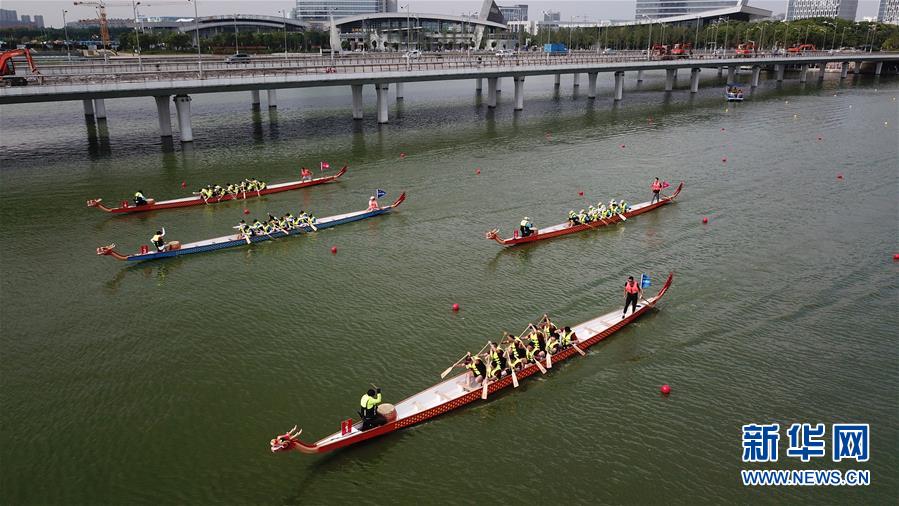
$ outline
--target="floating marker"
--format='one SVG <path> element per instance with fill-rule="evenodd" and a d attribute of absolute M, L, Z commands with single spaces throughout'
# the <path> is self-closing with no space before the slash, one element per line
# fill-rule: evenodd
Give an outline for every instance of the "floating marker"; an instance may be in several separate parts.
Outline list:
<path fill-rule="evenodd" d="M 626 145 L 625 144 L 621 144 L 620 147 L 622 149 L 626 148 Z"/>
<path fill-rule="evenodd" d="M 799 118 L 798 117 L 798 114 L 794 114 L 793 117 L 795 119 Z"/>
<path fill-rule="evenodd" d="M 406 155 L 406 153 L 405 152 L 401 152 L 399 155 L 400 159 L 405 159 Z"/>
<path fill-rule="evenodd" d="M 893 259 L 895 261 L 899 261 L 899 253 L 895 253 L 897 254 L 894 254 Z"/>
<path fill-rule="evenodd" d="M 819 135 L 817 138 L 818 141 L 821 141 L 822 139 L 821 135 L 820 137 Z"/>
<path fill-rule="evenodd" d="M 727 158 L 725 157 L 723 157 L 722 160 L 723 163 L 726 163 L 727 162 Z"/>
<path fill-rule="evenodd" d="M 186 182 L 187 181 L 182 181 L 181 186 L 182 188 L 186 188 L 187 187 Z"/>
<path fill-rule="evenodd" d="M 331 248 L 331 252 L 332 254 L 336 254 L 338 249 L 337 248 L 336 246 L 332 246 Z"/>
<path fill-rule="evenodd" d="M 244 215 L 248 215 L 250 213 L 249 209 L 244 208 L 243 213 Z"/>
<path fill-rule="evenodd" d="M 787 100 L 786 99 L 785 104 L 789 104 L 789 100 Z"/>
<path fill-rule="evenodd" d="M 703 217 L 702 219 L 702 223 L 705 224 L 707 224 L 709 220 L 708 219 L 707 217 Z"/>
<path fill-rule="evenodd" d="M 722 132 L 726 131 L 726 129 L 722 127 L 721 130 Z"/>
<path fill-rule="evenodd" d="M 583 191 L 579 191 L 578 194 L 580 196 L 584 196 L 584 192 Z"/>
<path fill-rule="evenodd" d="M 842 180 L 843 179 L 843 175 L 842 173 L 838 173 L 837 176 L 836 176 L 838 180 Z"/>
<path fill-rule="evenodd" d="M 663 384 L 660 388 L 660 392 L 664 395 L 669 395 L 671 391 L 671 387 L 667 384 Z"/>
<path fill-rule="evenodd" d="M 452 306 L 452 310 L 453 312 L 457 312 L 460 310 L 460 306 L 458 303 L 454 303 Z"/>
<path fill-rule="evenodd" d="M 478 175 L 482 174 L 481 173 L 481 169 L 479 168 L 477 168 L 475 172 Z"/>

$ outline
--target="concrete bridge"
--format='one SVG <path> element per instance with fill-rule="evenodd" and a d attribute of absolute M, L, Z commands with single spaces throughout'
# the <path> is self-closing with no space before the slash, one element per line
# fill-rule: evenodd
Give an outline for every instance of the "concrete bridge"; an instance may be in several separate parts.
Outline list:
<path fill-rule="evenodd" d="M 614 100 L 622 100 L 625 73 L 635 73 L 638 83 L 646 70 L 666 71 L 665 91 L 672 91 L 678 70 L 690 71 L 690 92 L 697 93 L 699 86 L 699 74 L 704 69 L 713 69 L 720 75 L 727 69 L 729 82 L 734 82 L 740 67 L 751 67 L 750 87 L 758 86 L 762 68 L 773 69 L 776 81 L 783 81 L 786 67 L 799 69 L 799 82 L 806 82 L 810 68 L 818 68 L 817 79 L 823 79 L 825 65 L 839 65 L 841 79 L 847 77 L 851 64 L 857 74 L 866 66 L 875 75 L 880 75 L 886 64 L 894 73 L 899 67 L 899 54 L 879 53 L 862 53 L 783 55 L 764 55 L 751 57 L 715 56 L 673 60 L 650 60 L 638 52 L 614 56 L 602 56 L 591 53 L 576 53 L 564 56 L 530 55 L 502 59 L 491 55 L 470 56 L 426 57 L 412 61 L 391 57 L 263 59 L 246 64 L 229 64 L 225 62 L 167 61 L 139 66 L 133 63 L 103 65 L 44 67 L 28 86 L 0 88 L 0 104 L 83 100 L 85 116 L 102 120 L 106 119 L 105 99 L 147 96 L 156 100 L 161 137 L 172 137 L 169 101 L 174 100 L 182 143 L 193 141 L 190 106 L 190 94 L 244 91 L 250 91 L 253 106 L 260 105 L 260 91 L 266 90 L 268 108 L 277 107 L 277 89 L 331 86 L 347 86 L 351 89 L 353 119 L 363 119 L 362 86 L 374 85 L 377 98 L 377 119 L 379 123 L 388 123 L 388 90 L 391 83 L 396 87 L 396 99 L 403 99 L 403 83 L 468 79 L 475 81 L 475 90 L 481 92 L 485 78 L 487 82 L 486 106 L 496 108 L 500 78 L 511 77 L 514 82 L 514 108 L 521 111 L 524 106 L 524 82 L 528 76 L 555 75 L 555 86 L 560 86 L 562 74 L 572 74 L 573 86 L 579 87 L 581 74 L 587 75 L 587 99 L 595 99 L 599 73 L 610 73 L 614 80 Z"/>

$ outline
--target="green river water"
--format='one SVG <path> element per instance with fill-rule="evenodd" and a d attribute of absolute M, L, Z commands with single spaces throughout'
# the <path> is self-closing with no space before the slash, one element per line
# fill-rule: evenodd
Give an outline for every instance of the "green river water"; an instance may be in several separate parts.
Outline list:
<path fill-rule="evenodd" d="M 663 74 L 651 75 L 638 87 L 629 76 L 623 102 L 613 104 L 610 78 L 604 80 L 596 103 L 572 92 L 570 78 L 554 93 L 551 77 L 527 79 L 524 112 L 512 112 L 510 79 L 505 80 L 498 109 L 488 112 L 468 82 L 407 84 L 403 103 L 391 105 L 391 124 L 376 125 L 373 90 L 366 89 L 366 119 L 352 122 L 349 89 L 281 90 L 277 112 L 251 111 L 249 93 L 193 96 L 195 143 L 160 143 L 152 99 L 108 100 L 109 121 L 99 131 L 84 122 L 78 102 L 0 108 L 0 276 L 2 323 L 0 342 L 1 502 L 8 504 L 428 504 L 513 502 L 649 504 L 894 504 L 899 494 L 899 264 L 891 259 L 899 249 L 899 78 L 828 76 L 824 83 L 765 82 L 741 104 L 724 103 L 721 80 L 710 73 L 694 97 L 684 87 L 665 95 Z M 340 420 L 353 415 L 370 381 L 383 387 L 387 401 L 396 401 L 436 383 L 443 368 L 506 329 L 516 332 L 544 313 L 571 325 L 620 308 L 626 275 L 651 274 L 653 294 L 670 270 L 677 276 L 660 308 L 569 363 L 509 391 L 419 426 L 329 455 L 271 454 L 268 440 L 299 423 L 308 442 L 338 430 Z M 248 208 L 251 217 L 306 208 L 320 217 L 361 209 L 375 188 L 388 190 L 387 202 L 406 190 L 409 198 L 397 212 L 303 237 L 131 266 L 95 254 L 95 247 L 113 243 L 132 253 L 159 227 L 183 242 L 225 235 Z M 90 197 L 114 203 L 139 189 L 158 199 L 182 197 L 181 181 L 190 187 L 251 177 L 274 182 L 297 178 L 300 164 L 316 168 L 320 159 L 351 166 L 342 182 L 238 203 L 127 216 L 110 216 L 84 206 Z M 645 201 L 654 176 L 686 186 L 677 203 L 614 227 L 509 250 L 483 238 L 495 226 L 506 236 L 525 214 L 539 226 L 555 225 L 588 199 Z M 784 456 L 787 425 L 798 422 L 831 423 L 871 423 L 871 461 L 832 463 L 829 455 L 806 464 Z M 739 469 L 870 469 L 873 483 L 866 487 L 743 487 Z M 781 423 L 780 461 L 772 464 L 742 464 L 741 424 Z M 673 387 L 669 397 L 658 394 L 663 382 Z"/>

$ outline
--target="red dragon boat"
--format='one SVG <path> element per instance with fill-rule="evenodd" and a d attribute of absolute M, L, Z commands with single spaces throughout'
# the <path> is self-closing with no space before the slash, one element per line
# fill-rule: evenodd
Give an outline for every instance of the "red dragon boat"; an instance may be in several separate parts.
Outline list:
<path fill-rule="evenodd" d="M 281 452 L 294 450 L 310 454 L 324 453 L 358 443 L 418 424 L 482 399 L 483 390 L 480 384 L 472 389 L 469 385 L 470 373 L 464 372 L 400 401 L 395 406 L 382 404 L 381 407 L 387 407 L 386 419 L 387 423 L 365 431 L 361 431 L 362 421 L 347 420 L 341 423 L 341 430 L 312 444 L 305 443 L 298 439 L 303 430 L 295 427 L 286 433 L 277 436 L 270 443 L 271 452 Z M 669 273 L 667 280 L 655 296 L 644 300 L 637 310 L 625 318 L 621 318 L 621 308 L 571 327 L 578 337 L 577 346 L 564 349 L 552 355 L 552 364 L 557 364 L 576 357 L 586 349 L 598 343 L 645 314 L 664 296 L 673 281 L 673 273 Z M 492 394 L 517 385 L 512 375 L 487 384 L 487 395 Z M 543 371 L 533 362 L 514 375 L 519 381 Z"/>
<path fill-rule="evenodd" d="M 486 238 L 491 239 L 504 246 L 508 247 L 553 238 L 578 232 L 600 228 L 623 221 L 618 214 L 614 216 L 584 224 L 572 225 L 567 221 L 557 225 L 541 229 L 526 237 L 515 237 L 504 239 L 498 235 L 498 229 L 494 229 L 486 233 Z M 680 182 L 673 194 L 662 198 L 656 203 L 645 202 L 637 204 L 631 207 L 630 211 L 623 213 L 625 219 L 654 210 L 673 201 L 682 190 L 684 183 Z"/>
<path fill-rule="evenodd" d="M 336 181 L 347 171 L 347 166 L 343 166 L 337 174 L 303 181 L 293 181 L 269 185 L 263 190 L 249 192 L 239 195 L 228 194 L 220 197 L 213 197 L 204 201 L 202 197 L 198 195 L 171 200 L 157 201 L 151 198 L 147 198 L 147 204 L 138 206 L 127 200 L 121 200 L 119 207 L 111 208 L 102 204 L 102 199 L 87 200 L 87 207 L 95 207 L 108 213 L 115 213 L 120 214 L 161 210 L 224 202 L 231 200 L 239 200 L 298 189 Z"/>

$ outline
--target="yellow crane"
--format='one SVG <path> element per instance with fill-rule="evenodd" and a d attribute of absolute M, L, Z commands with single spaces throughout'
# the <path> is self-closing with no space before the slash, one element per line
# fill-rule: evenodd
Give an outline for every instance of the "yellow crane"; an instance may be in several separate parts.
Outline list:
<path fill-rule="evenodd" d="M 136 7 L 142 3 L 134 0 L 126 1 L 118 1 L 108 2 L 104 0 L 85 0 L 83 1 L 74 1 L 74 5 L 94 6 L 97 12 L 100 29 L 101 40 L 104 49 L 108 49 L 110 42 L 107 13 L 106 10 L 107 6 L 130 6 L 134 12 L 135 22 L 137 22 L 137 11 Z M 153 2 L 154 5 L 183 3 L 181 2 L 163 1 L 161 2 Z M 143 5 L 149 6 L 147 3 Z"/>

